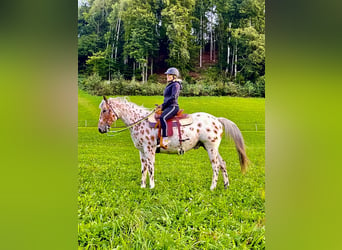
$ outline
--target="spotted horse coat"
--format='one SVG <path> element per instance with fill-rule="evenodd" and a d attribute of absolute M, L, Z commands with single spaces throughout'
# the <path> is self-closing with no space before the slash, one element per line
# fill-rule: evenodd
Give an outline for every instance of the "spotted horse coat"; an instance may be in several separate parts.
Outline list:
<path fill-rule="evenodd" d="M 181 127 L 182 138 L 188 138 L 182 143 L 182 147 L 185 152 L 203 146 L 206 150 L 209 156 L 213 172 L 212 182 L 210 188 L 212 191 L 216 187 L 220 170 L 222 171 L 225 189 L 229 186 L 229 181 L 225 162 L 219 153 L 218 149 L 224 133 L 231 136 L 235 143 L 236 149 L 239 155 L 241 170 L 244 173 L 248 164 L 248 159 L 245 150 L 244 140 L 238 127 L 231 121 L 225 118 L 217 118 L 210 114 L 201 112 L 191 114 L 193 122 L 191 125 Z M 128 101 L 126 98 L 109 98 L 108 101 L 105 97 L 100 106 L 101 111 L 98 126 L 99 133 L 105 133 L 109 132 L 111 124 L 120 118 L 126 126 L 128 126 L 142 119 L 150 114 L 151 110 Z M 141 171 L 142 175 L 141 184 L 142 189 L 146 187 L 146 183 L 147 171 L 149 174 L 149 180 L 150 188 L 154 188 L 155 184 L 154 177 L 154 171 L 155 155 L 157 144 L 158 129 L 150 128 L 147 120 L 144 120 L 138 124 L 129 128 L 134 145 L 140 151 Z M 170 136 L 167 150 L 161 149 L 160 153 L 178 153 L 180 145 L 178 131 L 171 138 Z"/>

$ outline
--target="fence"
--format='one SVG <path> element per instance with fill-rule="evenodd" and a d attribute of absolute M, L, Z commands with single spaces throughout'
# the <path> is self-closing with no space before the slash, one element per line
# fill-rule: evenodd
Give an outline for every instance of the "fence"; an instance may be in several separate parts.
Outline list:
<path fill-rule="evenodd" d="M 265 130 L 265 124 L 261 123 L 238 123 L 237 125 L 242 132 L 253 131 L 264 132 Z M 97 127 L 98 125 L 98 120 L 79 120 L 78 123 L 78 127 Z M 117 126 L 121 126 L 125 125 L 121 122 L 119 122 L 115 125 Z"/>

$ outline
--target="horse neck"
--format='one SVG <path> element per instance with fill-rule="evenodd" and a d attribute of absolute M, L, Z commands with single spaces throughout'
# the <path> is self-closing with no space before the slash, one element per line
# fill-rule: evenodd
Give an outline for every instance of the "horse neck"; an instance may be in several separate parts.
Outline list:
<path fill-rule="evenodd" d="M 121 99 L 118 99 L 113 102 L 115 109 L 119 110 L 118 114 L 120 119 L 124 122 L 126 126 L 138 121 L 143 118 L 147 116 L 149 112 L 146 108 L 142 107 L 139 106 L 133 103 L 129 102 L 124 99 L 120 100 Z"/>

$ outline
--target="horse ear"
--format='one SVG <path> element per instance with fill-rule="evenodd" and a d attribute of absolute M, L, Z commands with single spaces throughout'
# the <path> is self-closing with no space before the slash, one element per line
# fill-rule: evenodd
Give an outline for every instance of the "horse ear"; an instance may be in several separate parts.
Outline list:
<path fill-rule="evenodd" d="M 104 95 L 103 98 L 104 99 L 107 104 L 108 102 L 108 101 L 106 97 Z"/>

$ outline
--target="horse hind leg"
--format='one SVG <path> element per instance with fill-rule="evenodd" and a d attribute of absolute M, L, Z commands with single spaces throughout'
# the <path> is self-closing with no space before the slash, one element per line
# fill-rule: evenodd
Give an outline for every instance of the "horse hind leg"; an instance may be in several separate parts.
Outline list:
<path fill-rule="evenodd" d="M 214 190 L 216 188 L 218 180 L 218 176 L 220 168 L 221 163 L 220 163 L 218 150 L 215 148 L 210 148 L 206 147 L 210 160 L 212 167 L 213 173 L 212 182 L 210 188 L 210 190 Z"/>
<path fill-rule="evenodd" d="M 224 161 L 219 153 L 218 149 L 214 148 L 208 148 L 207 151 L 212 165 L 213 173 L 212 183 L 210 189 L 212 190 L 216 188 L 218 180 L 219 171 L 221 170 L 222 172 L 224 184 L 225 189 L 227 189 L 229 185 L 229 180 L 226 165 L 225 161 Z"/>
<path fill-rule="evenodd" d="M 226 166 L 226 162 L 224 161 L 220 155 L 219 153 L 218 156 L 220 163 L 220 168 L 222 172 L 224 182 L 224 186 L 226 190 L 227 189 L 229 185 L 229 180 Z"/>

